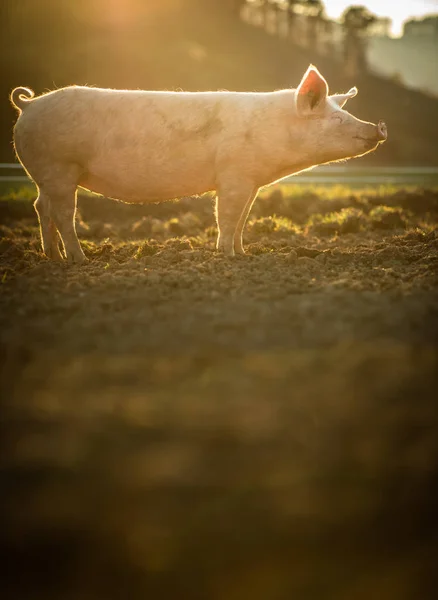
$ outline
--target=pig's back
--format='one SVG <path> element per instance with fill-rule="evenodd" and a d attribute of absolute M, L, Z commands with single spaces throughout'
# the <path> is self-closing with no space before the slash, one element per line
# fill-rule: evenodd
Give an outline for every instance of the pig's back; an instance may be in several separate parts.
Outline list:
<path fill-rule="evenodd" d="M 17 151 L 23 163 L 28 162 L 26 154 L 44 153 L 45 160 L 73 162 L 81 166 L 84 173 L 81 185 L 102 193 L 133 200 L 144 199 L 144 195 L 158 199 L 214 189 L 216 182 L 216 158 L 219 149 L 230 144 L 241 135 L 241 131 L 251 119 L 251 107 L 259 100 L 261 95 L 230 92 L 159 92 L 112 90 L 83 87 L 69 87 L 35 98 L 18 119 L 15 135 Z"/>

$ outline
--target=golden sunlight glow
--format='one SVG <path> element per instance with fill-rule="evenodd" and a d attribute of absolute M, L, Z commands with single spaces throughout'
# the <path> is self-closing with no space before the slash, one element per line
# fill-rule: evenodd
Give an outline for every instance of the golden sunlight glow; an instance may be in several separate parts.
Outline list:
<path fill-rule="evenodd" d="M 138 8 L 136 0 L 105 0 L 105 2 L 100 2 L 102 5 L 102 16 L 109 24 L 122 27 L 132 23 L 136 16 L 137 10 Z"/>
<path fill-rule="evenodd" d="M 88 15 L 95 21 L 117 30 L 118 29 L 122 30 L 135 24 L 137 20 L 153 16 L 157 16 L 158 13 L 173 11 L 177 6 L 181 4 L 181 0 L 90 0 L 87 10 Z M 82 15 L 83 19 L 87 15 Z"/>

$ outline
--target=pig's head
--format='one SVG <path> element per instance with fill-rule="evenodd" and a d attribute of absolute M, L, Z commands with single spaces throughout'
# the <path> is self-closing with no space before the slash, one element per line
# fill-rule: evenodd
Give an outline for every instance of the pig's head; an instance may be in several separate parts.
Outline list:
<path fill-rule="evenodd" d="M 379 121 L 378 125 L 358 119 L 343 109 L 346 102 L 357 94 L 357 88 L 352 88 L 347 94 L 338 94 L 329 96 L 328 84 L 324 78 L 314 66 L 310 66 L 295 93 L 296 103 L 296 113 L 302 134 L 300 138 L 301 150 L 307 157 L 314 157 L 314 165 L 363 155 L 374 150 L 387 139 L 387 130 L 384 121 Z"/>

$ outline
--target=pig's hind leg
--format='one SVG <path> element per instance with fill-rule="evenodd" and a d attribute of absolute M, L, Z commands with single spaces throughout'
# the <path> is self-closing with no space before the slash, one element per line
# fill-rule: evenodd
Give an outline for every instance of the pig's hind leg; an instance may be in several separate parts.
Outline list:
<path fill-rule="evenodd" d="M 74 263 L 82 263 L 88 261 L 81 248 L 76 232 L 75 225 L 76 203 L 76 188 L 72 188 L 61 193 L 51 192 L 51 213 L 57 228 L 61 236 L 67 260 Z"/>
<path fill-rule="evenodd" d="M 34 204 L 34 207 L 37 213 L 40 226 L 41 239 L 43 251 L 49 259 L 50 258 L 56 261 L 62 261 L 63 259 L 59 247 L 58 233 L 54 222 L 50 215 L 50 198 L 43 192 L 39 190 L 38 196 Z"/>
<path fill-rule="evenodd" d="M 54 166 L 51 173 L 51 177 L 39 182 L 40 195 L 44 200 L 45 206 L 49 206 L 49 211 L 50 220 L 54 222 L 50 226 L 51 244 L 52 252 L 55 245 L 54 241 L 57 228 L 62 240 L 67 260 L 76 263 L 82 263 L 87 260 L 80 246 L 75 227 L 76 199 L 76 194 L 77 182 L 79 174 L 76 167 L 58 169 Z"/>
<path fill-rule="evenodd" d="M 216 213 L 218 228 L 217 250 L 221 251 L 227 256 L 234 256 L 235 252 L 235 238 L 240 236 L 240 243 L 237 248 L 237 253 L 243 253 L 241 238 L 242 230 L 253 201 L 255 194 L 253 185 L 248 183 L 243 183 L 237 184 L 223 184 L 219 186 L 218 191 L 216 209 Z"/>

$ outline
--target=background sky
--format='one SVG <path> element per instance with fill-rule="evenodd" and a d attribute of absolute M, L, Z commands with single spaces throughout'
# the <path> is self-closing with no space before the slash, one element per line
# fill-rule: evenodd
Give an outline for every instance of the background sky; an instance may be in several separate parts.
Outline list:
<path fill-rule="evenodd" d="M 400 35 L 402 32 L 402 24 L 404 20 L 412 16 L 420 17 L 428 13 L 438 13 L 438 0 L 361 0 L 354 3 L 367 6 L 372 12 L 380 16 L 390 16 L 393 20 L 393 31 L 394 35 Z M 346 7 L 352 4 L 352 0 L 324 0 L 327 13 L 330 17 L 337 18 L 342 14 Z"/>

